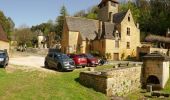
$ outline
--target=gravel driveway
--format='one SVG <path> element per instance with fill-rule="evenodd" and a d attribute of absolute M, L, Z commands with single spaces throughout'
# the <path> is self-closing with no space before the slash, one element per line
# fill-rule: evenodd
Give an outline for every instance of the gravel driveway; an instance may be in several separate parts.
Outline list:
<path fill-rule="evenodd" d="M 38 68 L 42 68 L 44 66 L 44 62 L 45 58 L 44 57 L 36 56 L 28 56 L 26 57 L 20 57 L 14 58 L 10 58 L 9 63 L 10 64 L 24 66 L 34 67 Z"/>

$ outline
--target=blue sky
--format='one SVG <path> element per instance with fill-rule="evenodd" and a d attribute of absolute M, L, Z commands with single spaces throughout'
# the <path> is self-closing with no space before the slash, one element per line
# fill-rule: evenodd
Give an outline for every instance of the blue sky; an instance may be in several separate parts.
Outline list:
<path fill-rule="evenodd" d="M 53 20 L 55 20 L 58 15 L 59 15 L 60 11 L 62 5 L 65 5 L 70 15 L 72 15 L 76 12 L 85 9 L 87 9 L 92 6 L 97 4 L 102 0 L 0 0 L 0 10 L 4 12 L 4 13 L 7 17 L 11 17 L 14 22 L 16 27 L 18 27 L 21 25 L 25 24 L 29 26 L 36 25 L 41 23 L 46 22 L 50 19 Z"/>

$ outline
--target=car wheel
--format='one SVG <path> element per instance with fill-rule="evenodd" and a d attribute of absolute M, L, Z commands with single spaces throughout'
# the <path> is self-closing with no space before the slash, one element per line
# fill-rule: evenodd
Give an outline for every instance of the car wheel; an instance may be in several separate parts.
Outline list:
<path fill-rule="evenodd" d="M 3 65 L 3 68 L 6 68 L 6 65 Z"/>
<path fill-rule="evenodd" d="M 58 71 L 64 71 L 62 69 L 62 65 L 59 63 L 57 66 Z"/>
<path fill-rule="evenodd" d="M 45 62 L 45 68 L 49 68 L 48 64 L 49 63 Z"/>
<path fill-rule="evenodd" d="M 82 68 L 85 68 L 85 66 L 82 66 Z"/>

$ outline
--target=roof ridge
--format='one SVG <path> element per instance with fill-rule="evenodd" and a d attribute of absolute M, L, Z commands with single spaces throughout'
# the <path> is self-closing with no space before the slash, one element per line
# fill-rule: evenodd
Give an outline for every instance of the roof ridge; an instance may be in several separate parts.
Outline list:
<path fill-rule="evenodd" d="M 64 16 L 68 18 L 73 18 L 82 19 L 89 20 L 98 21 L 100 20 L 95 19 L 91 19 L 83 17 L 79 17 L 71 16 Z"/>

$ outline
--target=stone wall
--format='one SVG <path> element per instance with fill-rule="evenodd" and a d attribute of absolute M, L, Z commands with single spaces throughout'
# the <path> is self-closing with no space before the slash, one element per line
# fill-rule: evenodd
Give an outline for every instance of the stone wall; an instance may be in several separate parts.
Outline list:
<path fill-rule="evenodd" d="M 0 50 L 8 49 L 7 50 L 9 53 L 9 46 L 10 48 L 9 43 L 9 42 L 0 41 Z"/>
<path fill-rule="evenodd" d="M 104 93 L 108 96 L 118 95 L 116 96 L 126 95 L 126 94 L 136 90 L 140 88 L 141 86 L 141 77 L 142 69 L 141 65 L 134 65 L 130 67 L 116 68 L 113 69 L 100 72 L 81 72 L 80 75 L 80 83 L 88 87 L 94 88 L 97 91 Z"/>

